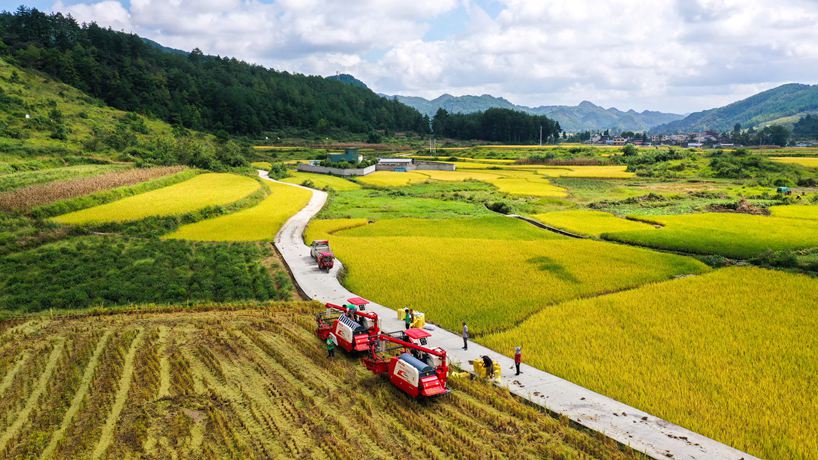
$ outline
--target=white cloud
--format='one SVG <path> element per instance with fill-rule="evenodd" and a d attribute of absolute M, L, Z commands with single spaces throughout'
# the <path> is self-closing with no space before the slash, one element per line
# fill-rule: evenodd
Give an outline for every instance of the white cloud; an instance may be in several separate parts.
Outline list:
<path fill-rule="evenodd" d="M 818 9 L 814 0 L 537 0 L 499 0 L 499 13 L 490 16 L 480 5 L 482 0 L 282 0 L 272 3 L 248 0 L 131 0 L 129 8 L 116 1 L 65 5 L 59 2 L 53 7 L 82 19 L 138 33 L 168 46 L 189 50 L 197 46 L 207 53 L 228 55 L 285 70 L 328 75 L 337 71 L 353 73 L 377 91 L 433 97 L 445 91 L 454 94 L 492 93 L 526 105 L 575 104 L 583 100 L 620 108 L 653 109 L 684 112 L 720 105 L 782 83 L 793 81 L 812 83 L 818 79 Z M 467 27 L 447 29 L 451 15 L 468 15 Z M 444 30 L 435 32 L 436 40 L 424 39 L 432 26 Z"/>

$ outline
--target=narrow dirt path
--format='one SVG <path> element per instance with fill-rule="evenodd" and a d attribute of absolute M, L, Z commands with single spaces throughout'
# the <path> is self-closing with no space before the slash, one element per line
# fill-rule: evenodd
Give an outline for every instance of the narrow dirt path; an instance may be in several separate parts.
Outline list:
<path fill-rule="evenodd" d="M 524 364 L 520 367 L 523 373 L 505 383 L 512 393 L 606 436 L 656 459 L 753 459 L 750 455 L 694 432 L 530 366 Z M 309 298 L 321 302 L 343 304 L 347 298 L 358 296 L 342 286 L 337 277 L 342 264 L 339 260 L 328 274 L 319 270 L 309 256 L 309 248 L 303 243 L 303 234 L 310 220 L 322 209 L 327 199 L 326 192 L 309 189 L 314 194 L 307 205 L 288 220 L 276 235 L 275 245 L 289 268 L 300 290 Z M 513 359 L 470 341 L 468 350 L 463 350 L 461 336 L 436 327 L 429 342 L 446 349 L 450 362 L 466 370 L 472 369 L 468 362 L 486 354 L 504 369 L 513 368 Z M 382 330 L 394 330 L 403 329 L 403 323 L 398 319 L 394 309 L 371 302 L 366 308 L 379 314 Z M 271 180 L 265 171 L 258 171 L 261 178 Z"/>

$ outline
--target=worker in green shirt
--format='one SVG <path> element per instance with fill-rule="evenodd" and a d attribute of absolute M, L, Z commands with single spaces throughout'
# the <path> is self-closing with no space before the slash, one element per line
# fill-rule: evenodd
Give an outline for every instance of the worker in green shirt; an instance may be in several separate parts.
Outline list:
<path fill-rule="evenodd" d="M 328 355 L 328 358 L 333 358 L 335 355 L 334 351 L 335 349 L 335 343 L 334 339 L 332 335 L 331 335 L 327 337 L 326 342 L 326 346 Z"/>
<path fill-rule="evenodd" d="M 405 329 L 409 329 L 411 327 L 412 323 L 412 315 L 407 307 L 404 310 L 405 314 L 404 319 L 405 325 Z"/>

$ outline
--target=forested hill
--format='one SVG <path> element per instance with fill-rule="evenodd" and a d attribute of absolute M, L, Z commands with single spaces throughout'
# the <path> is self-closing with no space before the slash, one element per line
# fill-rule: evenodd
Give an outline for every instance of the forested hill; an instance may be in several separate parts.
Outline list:
<path fill-rule="evenodd" d="M 364 133 L 372 130 L 409 131 L 427 132 L 428 121 L 417 111 L 396 101 L 381 97 L 368 89 L 325 78 L 275 71 L 229 58 L 207 56 L 196 50 L 188 54 L 169 53 L 135 35 L 112 31 L 93 24 L 79 25 L 73 18 L 21 7 L 14 13 L 0 12 L 0 56 L 20 66 L 40 70 L 84 91 L 119 109 L 143 113 L 193 129 L 215 131 L 223 130 L 233 134 L 257 134 L 265 131 L 289 128 L 299 128 L 318 133 L 337 131 Z"/>
<path fill-rule="evenodd" d="M 656 127 L 653 131 L 660 133 L 689 132 L 710 130 L 722 132 L 732 130 L 737 123 L 746 128 L 767 124 L 773 124 L 780 119 L 818 111 L 818 85 L 786 84 L 757 94 L 745 99 L 730 104 L 723 107 L 693 113 L 681 120 L 675 121 Z"/>

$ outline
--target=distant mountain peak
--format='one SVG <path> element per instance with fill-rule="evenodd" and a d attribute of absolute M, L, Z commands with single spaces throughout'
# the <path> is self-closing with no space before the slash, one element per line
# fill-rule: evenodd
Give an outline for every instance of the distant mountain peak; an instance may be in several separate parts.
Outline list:
<path fill-rule="evenodd" d="M 596 108 L 600 107 L 590 101 L 584 100 L 580 102 L 577 107 L 582 108 Z"/>
<path fill-rule="evenodd" d="M 336 80 L 343 83 L 368 89 L 367 85 L 353 76 L 349 74 L 342 73 L 335 75 L 326 77 L 326 79 L 331 80 Z"/>

